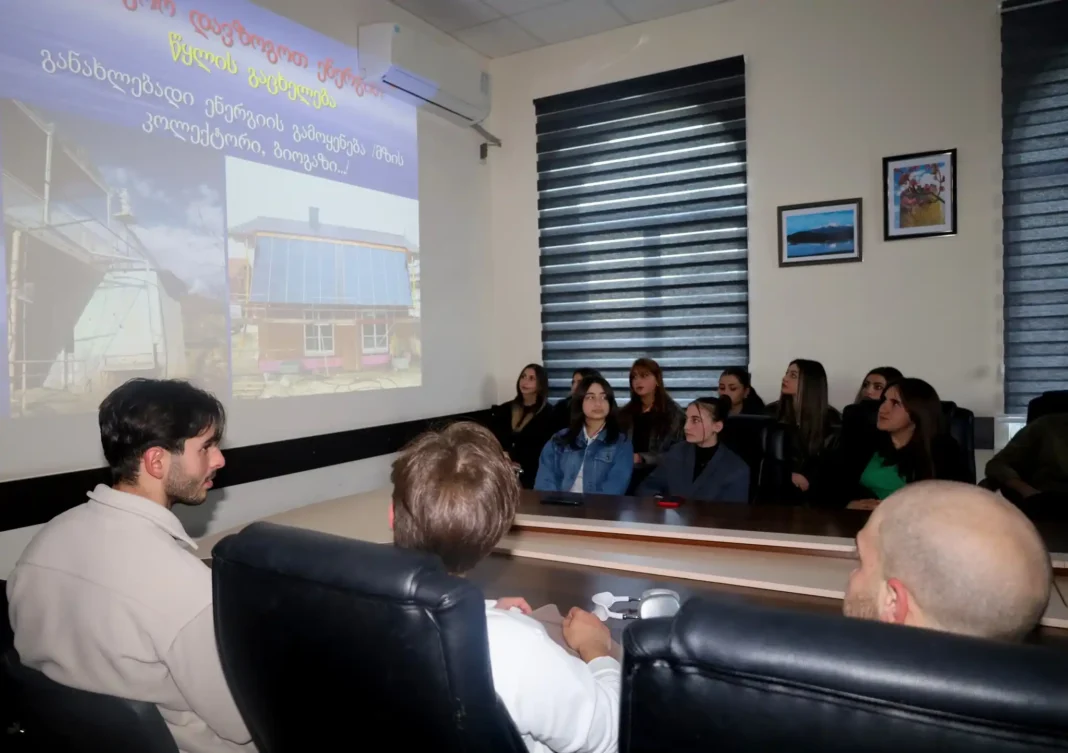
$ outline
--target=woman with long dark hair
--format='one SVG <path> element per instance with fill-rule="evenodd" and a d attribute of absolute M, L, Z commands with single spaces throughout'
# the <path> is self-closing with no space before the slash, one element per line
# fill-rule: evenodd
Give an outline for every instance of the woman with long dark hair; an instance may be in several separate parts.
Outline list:
<path fill-rule="evenodd" d="M 796 359 L 790 363 L 782 381 L 780 399 L 767 406 L 768 413 L 781 422 L 794 428 L 790 462 L 792 470 L 791 481 L 800 494 L 804 495 L 810 491 L 814 483 L 821 480 L 825 451 L 833 441 L 841 424 L 841 416 L 829 403 L 826 371 L 820 362 L 806 359 Z"/>
<path fill-rule="evenodd" d="M 517 466 L 521 485 L 525 488 L 532 488 L 537 473 L 540 451 L 554 430 L 551 407 L 548 402 L 548 378 L 546 370 L 540 364 L 529 364 L 521 371 L 516 383 L 516 397 L 496 409 L 492 421 L 492 429 L 511 460 Z"/>
<path fill-rule="evenodd" d="M 959 444 L 945 431 L 945 420 L 939 396 L 930 384 L 918 378 L 903 378 L 886 386 L 879 409 L 876 430 L 841 449 L 841 462 L 836 474 L 843 488 L 838 499 L 857 509 L 872 509 L 880 501 L 907 484 L 917 481 L 933 479 L 968 481 L 968 473 Z"/>
<path fill-rule="evenodd" d="M 737 455 L 718 441 L 730 409 L 730 399 L 724 396 L 714 398 L 704 397 L 695 400 L 686 408 L 685 441 L 675 444 L 662 456 L 660 464 L 638 488 L 638 495 L 658 494 L 682 497 L 688 499 L 721 502 L 748 503 L 750 471 L 746 463 Z"/>
<path fill-rule="evenodd" d="M 765 404 L 751 384 L 751 373 L 742 367 L 728 367 L 721 374 L 718 385 L 718 395 L 730 399 L 730 415 L 764 415 L 766 408 Z"/>
<path fill-rule="evenodd" d="M 866 375 L 857 393 L 854 403 L 860 403 L 864 400 L 881 400 L 884 392 L 889 384 L 899 381 L 903 378 L 903 374 L 896 368 L 887 366 L 882 366 L 873 369 Z"/>
<path fill-rule="evenodd" d="M 620 495 L 627 491 L 633 469 L 633 446 L 619 424 L 619 413 L 612 387 L 602 376 L 584 378 L 573 398 L 570 427 L 557 433 L 545 445 L 541 453 L 534 489 L 544 491 L 611 494 Z"/>
<path fill-rule="evenodd" d="M 661 454 L 681 439 L 685 417 L 682 410 L 665 389 L 662 370 L 654 359 L 640 358 L 634 362 L 629 372 L 630 400 L 620 411 L 620 423 L 622 430 L 628 434 L 634 449 L 634 474 L 631 487 L 635 488 L 652 470 L 659 462 Z"/>
<path fill-rule="evenodd" d="M 553 417 L 554 433 L 569 426 L 571 419 L 571 406 L 575 393 L 584 378 L 602 375 L 595 369 L 587 367 L 581 367 L 574 370 L 569 395 L 558 401 L 553 407 Z"/>

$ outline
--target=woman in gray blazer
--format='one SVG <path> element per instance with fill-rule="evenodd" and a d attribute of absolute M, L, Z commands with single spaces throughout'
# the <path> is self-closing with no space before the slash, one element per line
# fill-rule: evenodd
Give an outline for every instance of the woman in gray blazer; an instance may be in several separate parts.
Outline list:
<path fill-rule="evenodd" d="M 660 495 L 715 502 L 748 503 L 750 474 L 748 466 L 738 455 L 719 443 L 718 439 L 730 410 L 730 401 L 727 397 L 709 398 L 696 399 L 686 409 L 685 442 L 675 444 L 662 456 L 659 465 L 637 490 L 638 496 Z"/>

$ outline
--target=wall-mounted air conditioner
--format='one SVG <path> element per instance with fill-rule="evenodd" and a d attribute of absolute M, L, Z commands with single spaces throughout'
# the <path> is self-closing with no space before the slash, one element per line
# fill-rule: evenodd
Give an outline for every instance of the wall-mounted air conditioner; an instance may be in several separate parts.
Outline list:
<path fill-rule="evenodd" d="M 359 64 L 363 78 L 422 106 L 446 119 L 464 126 L 476 126 L 489 115 L 491 98 L 489 74 L 481 70 L 477 64 L 465 58 L 462 52 L 442 46 L 428 36 L 397 24 L 376 24 L 360 27 L 358 39 Z"/>

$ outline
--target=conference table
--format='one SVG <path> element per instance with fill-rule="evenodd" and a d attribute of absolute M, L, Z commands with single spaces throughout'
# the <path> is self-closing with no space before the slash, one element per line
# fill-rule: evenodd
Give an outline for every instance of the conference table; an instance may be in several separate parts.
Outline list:
<path fill-rule="evenodd" d="M 707 594 L 730 595 L 775 607 L 839 614 L 849 573 L 857 565 L 854 538 L 867 520 L 869 512 L 766 505 L 745 505 L 686 502 L 675 508 L 660 507 L 654 499 L 593 495 L 544 494 L 524 491 L 512 531 L 501 540 L 494 553 L 467 575 L 490 598 L 521 595 L 534 607 L 555 603 L 563 614 L 574 605 L 589 609 L 591 595 L 604 591 L 636 597 L 649 588 L 668 586 L 685 598 Z M 391 491 L 387 488 L 309 505 L 265 518 L 273 522 L 381 544 L 393 541 L 387 518 Z M 1053 557 L 1056 585 L 1035 641 L 1068 647 L 1068 525 L 1053 521 L 1039 526 Z M 210 557 L 211 546 L 241 527 L 199 539 L 200 556 Z M 617 635 L 624 623 L 611 619 L 609 625 Z"/>

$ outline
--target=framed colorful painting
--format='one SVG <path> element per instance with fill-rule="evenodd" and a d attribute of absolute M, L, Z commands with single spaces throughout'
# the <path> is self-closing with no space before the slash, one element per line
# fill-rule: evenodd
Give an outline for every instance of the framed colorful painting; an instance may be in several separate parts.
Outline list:
<path fill-rule="evenodd" d="M 883 158 L 884 240 L 894 240 L 950 235 L 957 233 L 956 178 L 956 150 L 917 153 Z"/>
<path fill-rule="evenodd" d="M 779 267 L 862 261 L 862 200 L 858 198 L 842 200 L 785 206 L 778 207 Z"/>

